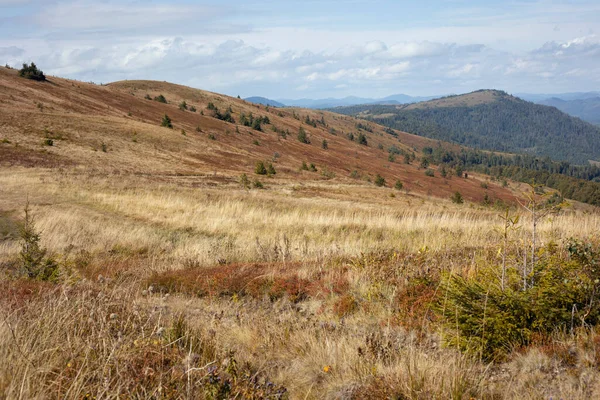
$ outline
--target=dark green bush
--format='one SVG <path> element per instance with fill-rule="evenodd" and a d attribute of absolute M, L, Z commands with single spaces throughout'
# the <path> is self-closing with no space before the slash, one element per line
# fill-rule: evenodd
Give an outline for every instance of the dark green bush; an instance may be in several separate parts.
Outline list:
<path fill-rule="evenodd" d="M 580 326 L 597 326 L 600 322 L 600 303 L 597 298 L 600 291 L 600 246 L 570 239 L 562 250 L 554 244 L 550 244 L 540 250 L 539 259 L 527 280 L 529 283 L 524 290 L 520 274 L 516 269 L 509 269 L 506 289 L 502 290 L 495 270 L 487 268 L 470 277 L 447 274 L 442 281 L 440 299 L 436 309 L 446 323 L 446 343 L 487 360 L 500 359 L 513 348 L 529 344 L 534 336 L 548 336 L 557 331 L 571 331 Z"/>
<path fill-rule="evenodd" d="M 377 174 L 374 182 L 376 186 L 381 187 L 385 186 L 386 182 L 384 178 L 379 174 Z"/>
<path fill-rule="evenodd" d="M 166 127 L 172 129 L 173 129 L 172 121 L 169 116 L 165 114 L 162 119 L 161 124 L 162 127 Z"/>
<path fill-rule="evenodd" d="M 259 175 L 267 175 L 267 169 L 263 161 L 257 161 L 255 167 L 255 173 Z"/>
<path fill-rule="evenodd" d="M 167 101 L 166 98 L 161 94 L 160 94 L 154 98 L 154 100 L 161 103 L 165 103 L 166 105 Z"/>
<path fill-rule="evenodd" d="M 298 135 L 297 137 L 299 142 L 306 144 L 310 144 L 310 141 L 307 135 L 305 129 L 304 131 L 303 127 L 300 127 L 299 130 Z"/>
<path fill-rule="evenodd" d="M 23 68 L 19 70 L 19 76 L 29 79 L 30 79 L 38 81 L 43 81 L 47 80 L 43 72 L 37 68 L 37 67 L 33 61 L 30 65 L 26 64 L 27 63 L 23 64 Z"/>

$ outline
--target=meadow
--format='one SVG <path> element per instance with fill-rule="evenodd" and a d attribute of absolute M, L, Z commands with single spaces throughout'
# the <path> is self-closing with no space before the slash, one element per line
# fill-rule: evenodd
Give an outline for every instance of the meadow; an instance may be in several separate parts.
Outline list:
<path fill-rule="evenodd" d="M 600 292 L 600 214 L 595 206 L 557 203 L 553 191 L 539 187 L 528 202 L 529 185 L 474 173 L 442 175 L 439 166 L 423 166 L 422 148 L 440 143 L 332 113 L 307 110 L 266 108 L 224 96 L 160 82 L 131 81 L 102 86 L 52 77 L 45 84 L 19 78 L 14 71 L 0 68 L 0 327 L 0 397 L 23 399 L 69 398 L 86 399 L 263 399 L 388 399 L 586 399 L 600 397 L 600 308 L 596 294 Z M 175 128 L 159 125 L 168 112 Z M 260 115 L 258 126 L 239 122 Z M 264 174 L 259 163 L 274 169 Z M 167 104 L 155 99 L 166 95 Z"/>

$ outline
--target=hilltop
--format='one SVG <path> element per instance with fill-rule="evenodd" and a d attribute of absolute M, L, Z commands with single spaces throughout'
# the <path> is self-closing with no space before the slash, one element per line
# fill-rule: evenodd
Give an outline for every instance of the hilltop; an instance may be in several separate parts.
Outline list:
<path fill-rule="evenodd" d="M 431 138 L 451 142 L 470 147 L 489 150 L 545 156 L 578 164 L 587 164 L 589 160 L 600 160 L 600 128 L 570 116 L 554 108 L 525 101 L 498 90 L 481 90 L 461 95 L 456 95 L 419 103 L 396 106 L 369 105 L 335 108 L 334 112 L 361 117 L 393 128 Z"/>

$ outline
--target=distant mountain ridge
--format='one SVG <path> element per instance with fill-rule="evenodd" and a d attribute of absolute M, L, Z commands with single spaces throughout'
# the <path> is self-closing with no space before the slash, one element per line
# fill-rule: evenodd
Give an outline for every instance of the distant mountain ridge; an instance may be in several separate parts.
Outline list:
<path fill-rule="evenodd" d="M 544 105 L 555 107 L 566 113 L 596 125 L 600 125 L 600 92 L 595 91 L 589 92 L 577 92 L 557 94 L 517 94 L 517 96 L 529 101 Z"/>
<path fill-rule="evenodd" d="M 541 101 L 539 104 L 555 107 L 560 110 L 566 113 L 596 125 L 600 125 L 600 96 L 591 98 L 571 100 L 565 100 L 558 98 L 552 98 Z"/>
<path fill-rule="evenodd" d="M 250 97 L 243 99 L 246 101 L 257 104 L 274 107 L 285 107 L 286 105 L 282 103 L 264 97 L 256 96 L 252 96 L 254 97 Z"/>
<path fill-rule="evenodd" d="M 489 150 L 530 154 L 540 156 L 545 156 L 578 164 L 586 164 L 591 160 L 600 161 L 600 128 L 577 118 L 570 116 L 555 108 L 526 101 L 497 90 L 481 90 L 465 94 L 450 96 L 434 100 L 401 106 L 379 105 L 363 105 L 335 108 L 330 111 L 357 116 L 400 130 L 434 139 L 453 142 L 466 146 Z"/>
<path fill-rule="evenodd" d="M 404 94 L 396 94 L 381 98 L 367 98 L 354 96 L 350 96 L 342 98 L 335 98 L 313 99 L 308 98 L 298 99 L 281 99 L 273 100 L 262 97 L 254 97 L 246 98 L 246 100 L 261 104 L 272 105 L 276 103 L 281 104 L 278 107 L 284 106 L 317 109 L 322 109 L 343 106 L 349 106 L 361 104 L 387 104 L 391 105 L 413 103 L 437 98 L 441 96 L 412 96 Z"/>

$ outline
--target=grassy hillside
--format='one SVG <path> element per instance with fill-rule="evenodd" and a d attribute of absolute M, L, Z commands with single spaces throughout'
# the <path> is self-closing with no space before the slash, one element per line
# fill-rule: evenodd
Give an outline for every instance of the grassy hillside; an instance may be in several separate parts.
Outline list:
<path fill-rule="evenodd" d="M 548 156 L 557 160 L 564 160 L 579 164 L 587 164 L 589 160 L 600 160 L 600 128 L 565 114 L 557 109 L 524 101 L 500 91 L 484 90 L 463 95 L 453 96 L 421 103 L 399 106 L 374 106 L 370 105 L 336 108 L 335 111 L 347 115 L 359 116 L 393 128 L 435 139 L 448 141 L 475 148 L 508 152 L 525 153 L 538 156 Z"/>
<path fill-rule="evenodd" d="M 531 192 L 526 185 L 469 172 L 468 177 L 442 174 L 442 166 L 419 167 L 437 142 L 345 116 L 298 109 L 269 109 L 225 96 L 162 82 L 130 81 L 101 86 L 51 77 L 44 83 L 18 78 L 14 71 L 0 68 L 0 364 L 0 398 L 278 399 L 367 398 L 449 399 L 595 398 L 600 395 L 600 358 L 597 353 L 599 309 L 597 301 L 600 215 L 596 208 L 575 202 L 570 208 L 558 208 L 550 191 Z M 255 174 L 258 161 L 277 170 L 275 175 Z M 531 215 L 516 200 L 538 211 L 534 242 Z M 174 128 L 159 126 L 167 113 Z M 302 127 L 311 144 L 297 140 Z M 458 146 L 441 143 L 450 151 L 461 152 Z M 377 174 L 386 182 L 377 187 Z"/>

